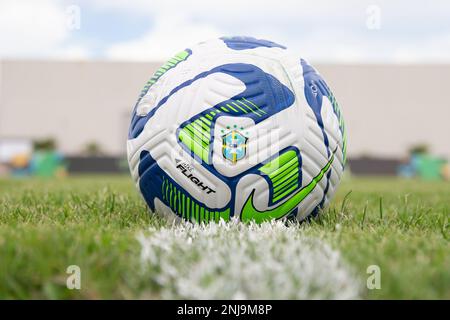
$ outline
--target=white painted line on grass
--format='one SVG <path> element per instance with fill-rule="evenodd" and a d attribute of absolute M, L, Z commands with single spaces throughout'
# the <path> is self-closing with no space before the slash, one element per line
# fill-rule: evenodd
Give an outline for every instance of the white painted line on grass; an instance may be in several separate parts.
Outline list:
<path fill-rule="evenodd" d="M 147 235 L 141 234 L 138 238 L 142 246 L 141 257 L 145 272 L 158 287 L 162 298 L 213 299 L 347 299 L 358 298 L 361 292 L 361 285 L 338 251 L 334 250 L 320 239 L 303 236 L 301 230 L 295 226 L 286 226 L 281 222 L 273 222 L 260 224 L 225 223 L 201 225 L 187 223 L 177 224 L 172 227 L 151 228 Z"/>

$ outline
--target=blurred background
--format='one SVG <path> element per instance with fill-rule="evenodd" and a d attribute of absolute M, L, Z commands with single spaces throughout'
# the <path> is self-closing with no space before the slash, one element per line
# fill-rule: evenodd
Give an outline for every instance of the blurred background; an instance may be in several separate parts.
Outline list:
<path fill-rule="evenodd" d="M 357 175 L 397 175 L 430 179 L 449 179 L 450 137 L 450 99 L 446 97 L 450 87 L 450 1 L 428 1 L 325 0 L 303 1 L 295 0 L 263 1 L 259 0 L 195 1 L 154 0 L 150 1 L 89 0 L 0 0 L 0 176 L 60 176 L 83 173 L 118 173 L 127 171 L 125 143 L 132 109 L 142 87 L 161 64 L 175 53 L 197 42 L 213 37 L 239 35 L 268 39 L 283 44 L 314 65 L 330 85 L 343 111 L 349 138 L 348 151 L 350 173 Z"/>

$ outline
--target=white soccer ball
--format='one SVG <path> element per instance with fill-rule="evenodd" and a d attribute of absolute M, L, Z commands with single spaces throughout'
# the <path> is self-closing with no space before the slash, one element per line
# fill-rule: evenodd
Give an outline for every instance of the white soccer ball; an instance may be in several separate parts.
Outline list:
<path fill-rule="evenodd" d="M 282 218 L 302 220 L 317 213 L 329 203 L 339 183 L 345 165 L 346 143 L 345 127 L 340 109 L 330 89 L 317 71 L 304 60 L 290 53 L 284 46 L 268 41 L 245 37 L 230 37 L 210 40 L 180 52 L 158 69 L 145 86 L 134 108 L 127 145 L 128 159 L 132 176 L 151 211 L 173 218 L 202 222 L 237 219 L 258 222 Z"/>

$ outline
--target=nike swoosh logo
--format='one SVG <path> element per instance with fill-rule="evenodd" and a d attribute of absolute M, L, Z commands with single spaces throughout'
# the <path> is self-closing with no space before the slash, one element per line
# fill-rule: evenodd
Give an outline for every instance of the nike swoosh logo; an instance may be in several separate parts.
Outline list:
<path fill-rule="evenodd" d="M 292 196 L 286 201 L 274 208 L 263 211 L 256 209 L 253 203 L 255 188 L 246 201 L 241 212 L 241 221 L 254 221 L 258 223 L 274 219 L 279 219 L 291 212 L 296 207 L 310 194 L 325 175 L 331 166 L 334 159 L 334 154 L 336 150 L 334 150 L 333 154 L 325 166 L 321 170 L 318 175 L 313 178 L 309 184 L 295 192 L 293 196 Z"/>

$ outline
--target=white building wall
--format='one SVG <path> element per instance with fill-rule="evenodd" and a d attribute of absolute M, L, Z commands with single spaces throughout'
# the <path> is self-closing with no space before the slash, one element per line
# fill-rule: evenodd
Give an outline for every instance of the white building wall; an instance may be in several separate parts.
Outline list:
<path fill-rule="evenodd" d="M 68 154 L 77 154 L 91 141 L 97 141 L 106 153 L 113 154 L 124 154 L 127 130 L 132 108 L 142 87 L 159 64 L 112 63 L 96 62 L 44 62 L 22 61 L 8 61 L 2 63 L 2 81 L 0 101 L 0 137 L 17 137 L 38 138 L 55 137 L 61 150 Z"/>
<path fill-rule="evenodd" d="M 29 61 L 2 61 L 0 65 L 0 138 L 38 138 L 55 137 L 61 150 L 67 154 L 77 154 L 90 142 L 98 142 L 106 153 L 114 155 L 124 154 L 127 130 L 132 108 L 143 85 L 158 67 L 160 63 Z M 332 88 L 344 113 L 349 137 L 349 156 L 368 155 L 396 157 L 405 155 L 408 147 L 418 143 L 427 143 L 434 153 L 450 158 L 450 101 L 446 96 L 450 88 L 450 65 L 315 65 Z"/>
<path fill-rule="evenodd" d="M 332 88 L 343 110 L 349 138 L 349 155 L 370 155 L 399 157 L 405 155 L 408 148 L 412 145 L 423 143 L 428 144 L 433 153 L 450 159 L 450 100 L 446 97 L 450 90 L 450 65 L 330 65 L 318 67 Z"/>

